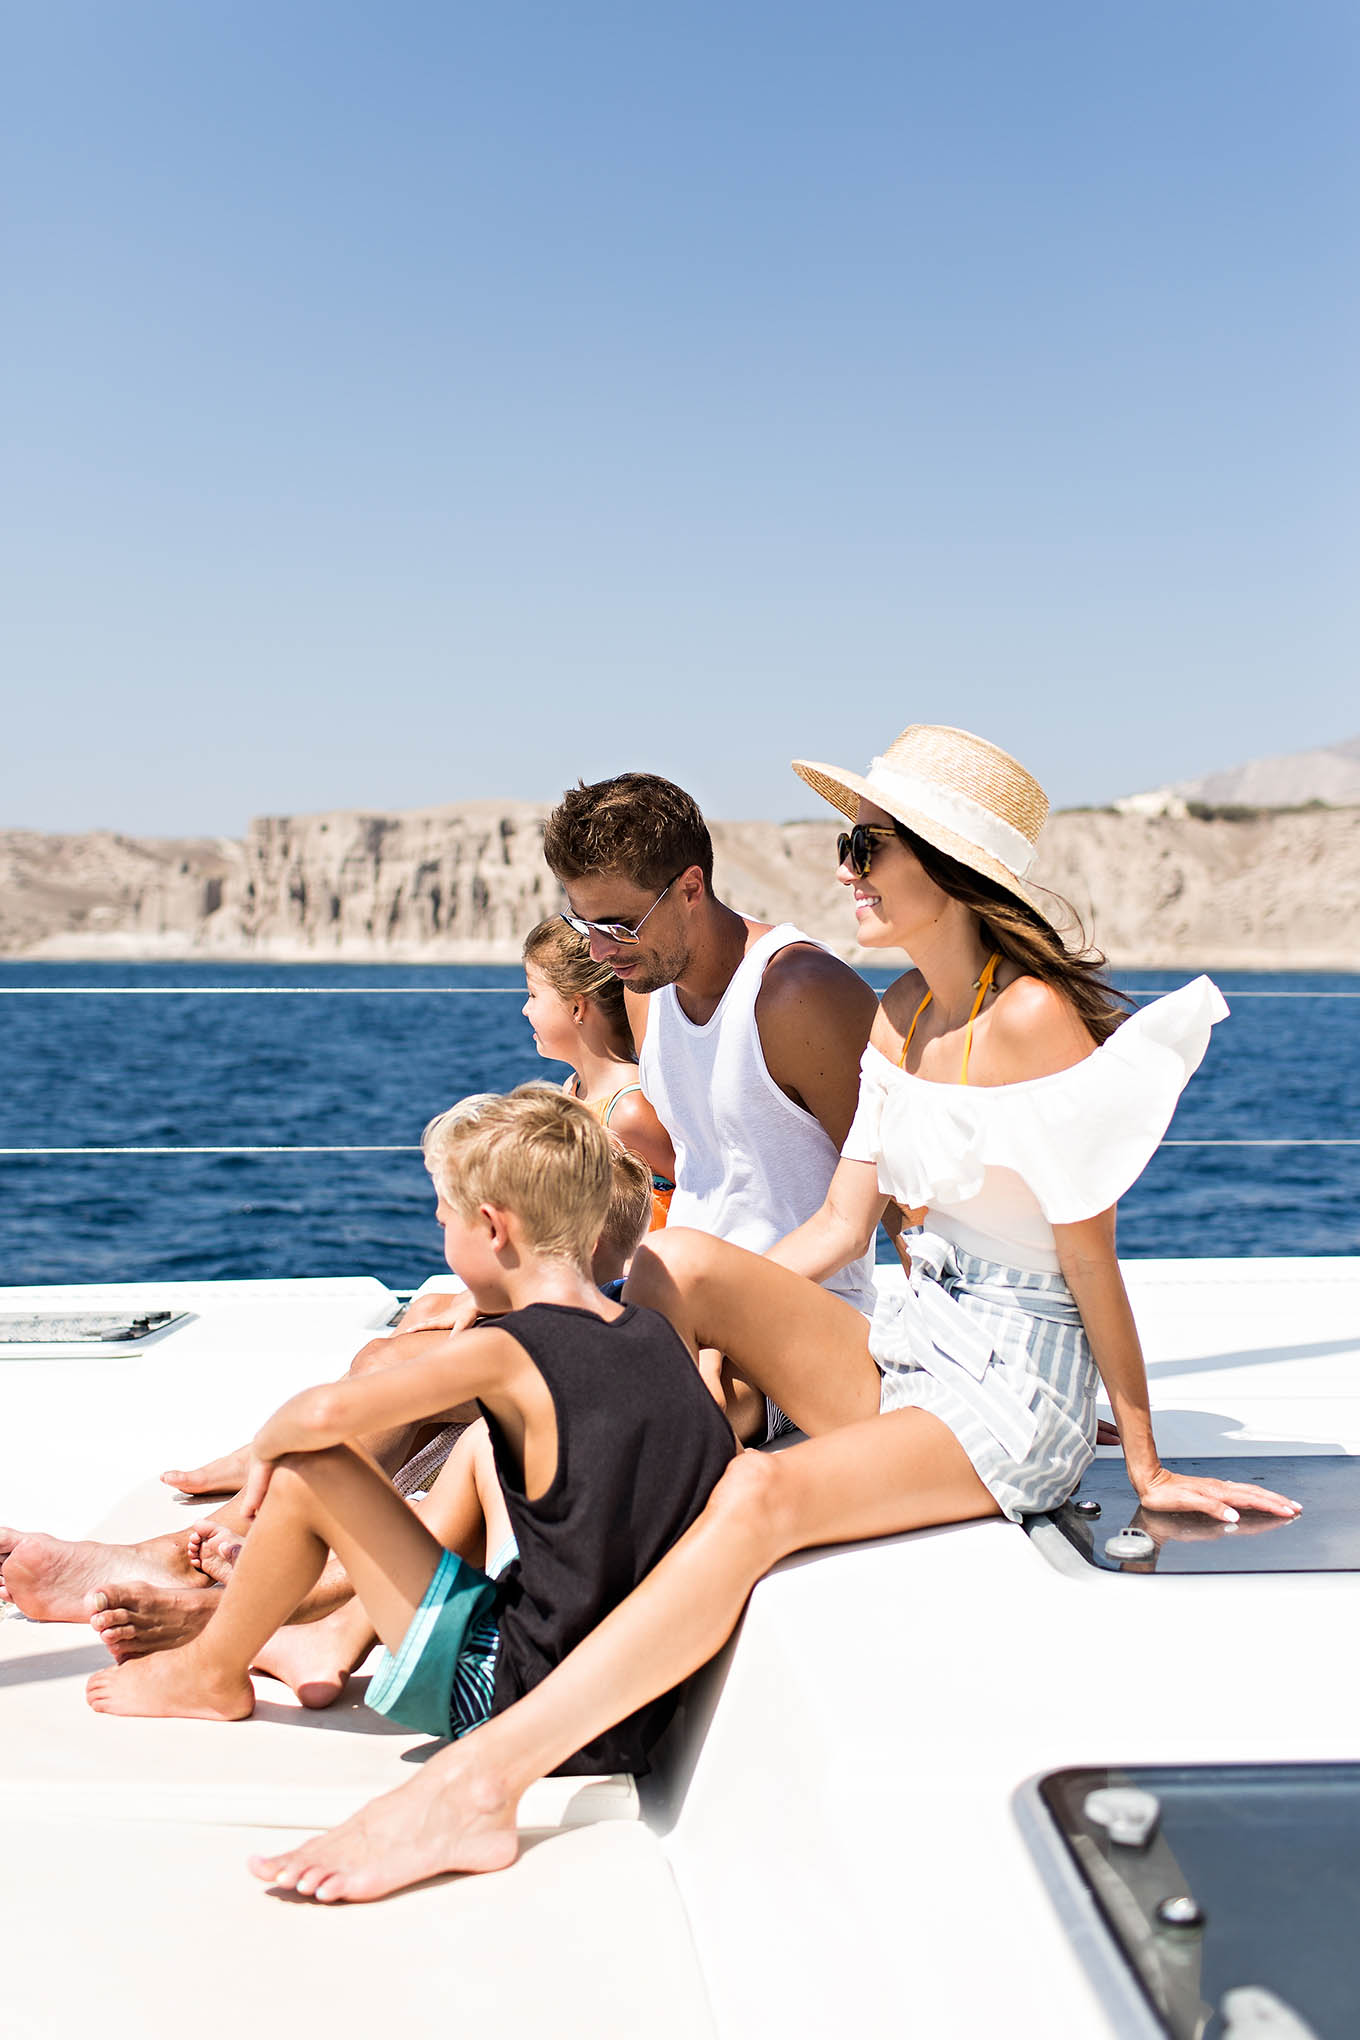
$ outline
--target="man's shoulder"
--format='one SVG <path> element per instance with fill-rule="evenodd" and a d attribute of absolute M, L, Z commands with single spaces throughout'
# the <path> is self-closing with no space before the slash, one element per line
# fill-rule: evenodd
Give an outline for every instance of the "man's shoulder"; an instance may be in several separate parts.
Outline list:
<path fill-rule="evenodd" d="M 763 1013 L 806 1002 L 823 1005 L 830 1011 L 870 1010 L 876 1001 L 873 991 L 851 966 L 806 936 L 799 935 L 777 950 L 765 967 L 757 1001 Z"/>
<path fill-rule="evenodd" d="M 798 941 L 779 951 L 767 967 L 754 1010 L 765 1065 L 778 1087 L 820 1121 L 835 1147 L 841 1148 L 852 1120 L 858 1091 L 859 1066 L 878 1005 L 872 989 L 847 964 L 809 941 Z"/>

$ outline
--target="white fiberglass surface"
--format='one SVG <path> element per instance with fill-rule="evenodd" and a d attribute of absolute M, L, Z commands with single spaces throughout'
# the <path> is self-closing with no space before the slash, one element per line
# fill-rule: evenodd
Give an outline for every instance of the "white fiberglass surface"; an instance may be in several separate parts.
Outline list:
<path fill-rule="evenodd" d="M 654 1957 L 661 2009 L 632 2026 L 617 1994 L 589 2031 L 707 2033 L 723 2036 L 900 2031 L 943 2039 L 1004 2031 L 1014 2040 L 1111 2031 L 1019 1840 L 1010 1799 L 1025 1778 L 1073 1764 L 1339 1760 L 1360 1755 L 1353 1697 L 1360 1604 L 1353 1576 L 1134 1579 L 1057 1573 L 1017 1526 L 991 1521 L 792 1560 L 757 1588 L 738 1640 L 695 1697 L 674 1825 L 652 1798 L 653 1827 L 585 1871 L 580 1888 Z M 337 1372 L 391 1309 L 381 1284 L 155 1285 L 197 1316 L 154 1350 L 128 1362 L 110 1396 L 110 1362 L 10 1363 L 0 1476 L 48 1528 L 79 1535 L 163 1464 L 193 1460 L 246 1436 L 264 1411 L 303 1382 Z M 1163 1450 L 1251 1452 L 1360 1450 L 1360 1262 L 1129 1263 Z M 485 1905 L 498 1933 L 537 1933 L 537 1908 L 565 1905 L 547 1874 L 541 1889 L 523 1877 L 450 1886 L 463 1919 Z M 589 2016 L 590 1971 L 568 1961 L 562 2032 Z M 473 1935 L 458 1941 L 475 2004 L 484 1974 Z M 575 1872 L 566 1837 L 525 1859 Z M 219 1847 L 220 1831 L 202 1828 L 183 1863 Z M 302 1907 L 277 1907 L 275 1917 L 319 1936 Z M 692 1929 L 700 1968 L 687 1971 L 675 1951 Z M 243 1880 L 232 1906 L 265 1903 Z M 39 1292 L 9 1292 L 0 1307 L 22 1308 Z M 514 2016 L 497 2028 L 517 2037 L 532 2025 Z M 346 1765 L 357 1787 L 370 1757 Z"/>
<path fill-rule="evenodd" d="M 298 1388 L 342 1373 L 357 1350 L 381 1330 L 398 1306 L 394 1293 L 370 1277 L 266 1282 L 135 1284 L 0 1290 L 0 1312 L 87 1310 L 172 1310 L 184 1318 L 142 1346 L 56 1349 L 7 1358 L 0 1373 L 5 1418 L 0 1430 L 0 1522 L 67 1536 L 87 1535 L 97 1520 L 132 1488 L 168 1466 L 191 1466 L 246 1441 L 272 1409 Z"/>

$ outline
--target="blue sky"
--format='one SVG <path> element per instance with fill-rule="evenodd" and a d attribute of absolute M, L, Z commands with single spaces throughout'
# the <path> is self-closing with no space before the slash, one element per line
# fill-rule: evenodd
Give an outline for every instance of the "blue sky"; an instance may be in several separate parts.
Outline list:
<path fill-rule="evenodd" d="M 909 720 L 962 723 L 1015 750 L 1065 805 L 1356 733 L 1357 13 L 1315 0 L 956 0 L 956 4 L 528 4 L 44 2 L 5 10 L 0 35 L 0 183 L 5 199 L 1 655 L 9 678 L 0 826 L 237 834 L 251 814 L 553 795 L 569 781 L 635 765 L 670 773 L 718 816 L 813 814 L 786 761 L 795 753 L 860 766 Z"/>

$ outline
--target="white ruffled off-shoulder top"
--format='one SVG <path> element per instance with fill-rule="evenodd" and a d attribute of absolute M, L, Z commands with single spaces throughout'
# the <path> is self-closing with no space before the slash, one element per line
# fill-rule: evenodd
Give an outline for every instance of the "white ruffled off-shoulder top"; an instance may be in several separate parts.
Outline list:
<path fill-rule="evenodd" d="M 928 1228 L 973 1254 L 1011 1266 L 1051 1272 L 1059 1268 L 1052 1226 L 1086 1219 L 1110 1207 L 1138 1179 L 1164 1135 L 1182 1090 L 1204 1056 L 1212 1026 L 1229 1013 L 1212 980 L 1204 976 L 1138 1010 L 1084 1060 L 1053 1075 L 995 1087 L 939 1084 L 905 1072 L 871 1045 L 863 1054 L 858 1109 L 842 1153 L 848 1159 L 876 1164 L 880 1190 L 908 1209 L 929 1207 Z"/>

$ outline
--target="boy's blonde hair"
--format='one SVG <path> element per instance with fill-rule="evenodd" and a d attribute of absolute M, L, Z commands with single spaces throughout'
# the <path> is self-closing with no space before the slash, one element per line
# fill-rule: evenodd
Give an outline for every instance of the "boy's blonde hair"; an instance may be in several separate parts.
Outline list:
<path fill-rule="evenodd" d="M 531 1248 L 545 1256 L 566 1259 L 586 1271 L 605 1222 L 615 1182 L 615 1144 L 592 1114 L 556 1087 L 543 1083 L 525 1083 L 507 1095 L 487 1093 L 468 1097 L 431 1121 L 420 1141 L 426 1165 L 440 1195 L 466 1220 L 484 1203 L 501 1207 L 518 1217 Z"/>
<path fill-rule="evenodd" d="M 610 1136 L 613 1147 L 613 1189 L 598 1245 L 599 1251 L 622 1269 L 650 1230 L 653 1211 L 651 1171 L 642 1159 Z"/>

